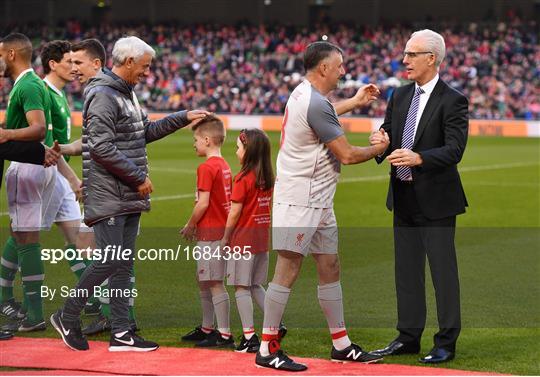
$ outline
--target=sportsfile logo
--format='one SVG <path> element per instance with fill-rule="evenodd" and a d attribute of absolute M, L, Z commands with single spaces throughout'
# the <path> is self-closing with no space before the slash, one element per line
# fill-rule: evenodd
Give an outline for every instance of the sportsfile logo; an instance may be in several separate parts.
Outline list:
<path fill-rule="evenodd" d="M 108 245 L 103 249 L 92 249 L 89 247 L 85 249 L 75 249 L 71 248 L 65 249 L 46 249 L 48 248 L 41 249 L 41 261 L 50 261 L 51 264 L 55 264 L 62 260 L 73 261 L 73 260 L 82 261 L 88 259 L 94 261 L 99 261 L 102 263 L 107 263 L 107 261 L 126 261 L 134 259 L 134 254 L 132 250 L 127 248 L 124 248 L 120 245 Z"/>

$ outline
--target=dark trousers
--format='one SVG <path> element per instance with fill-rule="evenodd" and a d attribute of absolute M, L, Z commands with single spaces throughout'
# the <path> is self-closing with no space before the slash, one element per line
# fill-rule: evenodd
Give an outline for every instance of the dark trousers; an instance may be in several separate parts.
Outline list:
<path fill-rule="evenodd" d="M 413 185 L 415 183 L 404 183 L 394 181 L 394 233 L 395 255 L 395 278 L 397 297 L 398 321 L 397 328 L 399 332 L 398 341 L 405 343 L 419 344 L 426 321 L 425 272 L 426 254 L 428 260 L 436 298 L 438 321 L 440 330 L 434 337 L 434 346 L 454 351 L 461 328 L 459 282 L 456 254 L 454 242 L 456 216 L 434 220 L 427 219 L 420 211 Z"/>
<path fill-rule="evenodd" d="M 112 217 L 101 221 L 93 225 L 97 248 L 102 251 L 102 260 L 95 260 L 83 273 L 76 287 L 78 294 L 66 300 L 63 310 L 63 318 L 67 321 L 78 322 L 80 314 L 89 298 L 94 294 L 94 288 L 100 286 L 102 282 L 109 278 L 109 283 L 111 315 L 111 324 L 113 333 L 129 330 L 130 326 L 128 317 L 129 305 L 129 300 L 132 296 L 130 289 L 130 280 L 132 272 L 135 249 L 135 242 L 139 225 L 140 213 Z M 116 250 L 131 250 L 131 253 L 125 253 L 121 255 L 115 255 L 113 259 L 109 253 L 105 262 L 103 258 L 107 245 L 114 246 Z M 87 291 L 88 295 L 81 293 Z"/>

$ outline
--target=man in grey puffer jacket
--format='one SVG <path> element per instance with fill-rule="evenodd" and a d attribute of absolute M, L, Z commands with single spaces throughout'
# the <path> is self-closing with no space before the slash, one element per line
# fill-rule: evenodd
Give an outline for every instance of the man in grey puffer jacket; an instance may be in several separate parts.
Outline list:
<path fill-rule="evenodd" d="M 102 251 L 101 260 L 96 260 L 85 270 L 76 287 L 78 296 L 67 299 L 63 308 L 51 316 L 51 322 L 68 347 L 77 350 L 88 350 L 88 343 L 81 331 L 80 314 L 88 298 L 94 294 L 94 290 L 108 277 L 111 307 L 112 327 L 109 351 L 153 351 L 159 347 L 156 343 L 147 341 L 136 335 L 130 326 L 128 318 L 128 305 L 133 293 L 130 289 L 130 272 L 132 268 L 136 239 L 141 212 L 150 210 L 149 194 L 154 190 L 148 175 L 146 144 L 164 137 L 183 127 L 196 124 L 207 115 L 207 111 L 181 111 L 154 122 L 150 121 L 140 107 L 133 89 L 136 84 L 148 76 L 155 53 L 151 47 L 136 36 L 118 39 L 113 49 L 113 69 L 100 72 L 91 80 L 85 91 L 85 100 L 83 112 L 83 196 L 85 211 L 85 223 L 94 228 L 97 247 Z M 122 251 L 113 256 L 110 250 Z"/>

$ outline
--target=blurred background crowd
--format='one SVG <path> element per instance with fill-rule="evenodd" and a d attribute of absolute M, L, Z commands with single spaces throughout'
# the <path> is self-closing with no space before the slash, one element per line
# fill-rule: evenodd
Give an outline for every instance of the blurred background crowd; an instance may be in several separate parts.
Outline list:
<path fill-rule="evenodd" d="M 54 28 L 34 25 L 1 31 L 3 36 L 11 31 L 19 31 L 29 36 L 38 47 L 35 55 L 34 68 L 42 75 L 38 49 L 48 41 L 55 39 L 78 40 L 97 37 L 105 46 L 109 56 L 107 66 L 111 67 L 110 54 L 115 40 L 126 35 L 137 35 L 155 48 L 157 53 L 150 75 L 144 83 L 136 86 L 142 105 L 152 111 L 170 111 L 186 108 L 205 108 L 213 112 L 239 114 L 279 114 L 283 112 L 289 94 L 303 77 L 302 54 L 308 44 L 325 36 L 344 50 L 346 74 L 340 86 L 331 96 L 331 101 L 350 96 L 364 83 L 376 83 L 382 91 L 381 100 L 374 103 L 368 108 L 358 110 L 353 114 L 376 117 L 383 117 L 392 90 L 405 82 L 405 72 L 401 62 L 406 41 L 416 28 L 398 25 L 373 28 L 339 23 L 311 28 L 274 24 L 261 26 L 242 23 L 233 25 L 201 24 L 182 26 L 171 24 L 117 24 L 97 26 L 85 25 L 78 21 L 66 21 Z M 540 120 L 540 52 L 538 26 L 534 21 L 524 22 L 518 21 L 502 23 L 465 23 L 433 27 L 445 37 L 447 52 L 440 73 L 443 79 L 469 98 L 471 118 Z M 73 82 L 65 88 L 70 102 L 75 110 L 82 109 L 82 94 L 79 82 Z M 6 78 L 0 81 L 0 104 L 6 106 L 11 83 Z"/>

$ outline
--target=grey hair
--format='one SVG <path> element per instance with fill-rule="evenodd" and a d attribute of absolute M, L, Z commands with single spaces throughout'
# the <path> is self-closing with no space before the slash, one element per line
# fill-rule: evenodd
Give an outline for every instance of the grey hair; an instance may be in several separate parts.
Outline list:
<path fill-rule="evenodd" d="M 411 35 L 411 39 L 415 37 L 420 37 L 426 41 L 426 48 L 430 51 L 434 53 L 435 57 L 435 63 L 438 68 L 443 60 L 445 56 L 445 43 L 444 39 L 440 34 L 433 31 L 429 29 L 424 29 L 415 32 Z"/>
<path fill-rule="evenodd" d="M 130 36 L 128 37 L 120 38 L 115 44 L 113 48 L 112 54 L 113 64 L 115 66 L 120 66 L 124 64 L 128 58 L 132 58 L 137 61 L 140 58 L 146 53 L 148 53 L 154 58 L 156 54 L 154 49 L 149 45 L 145 42 L 139 38 L 134 36 Z"/>

